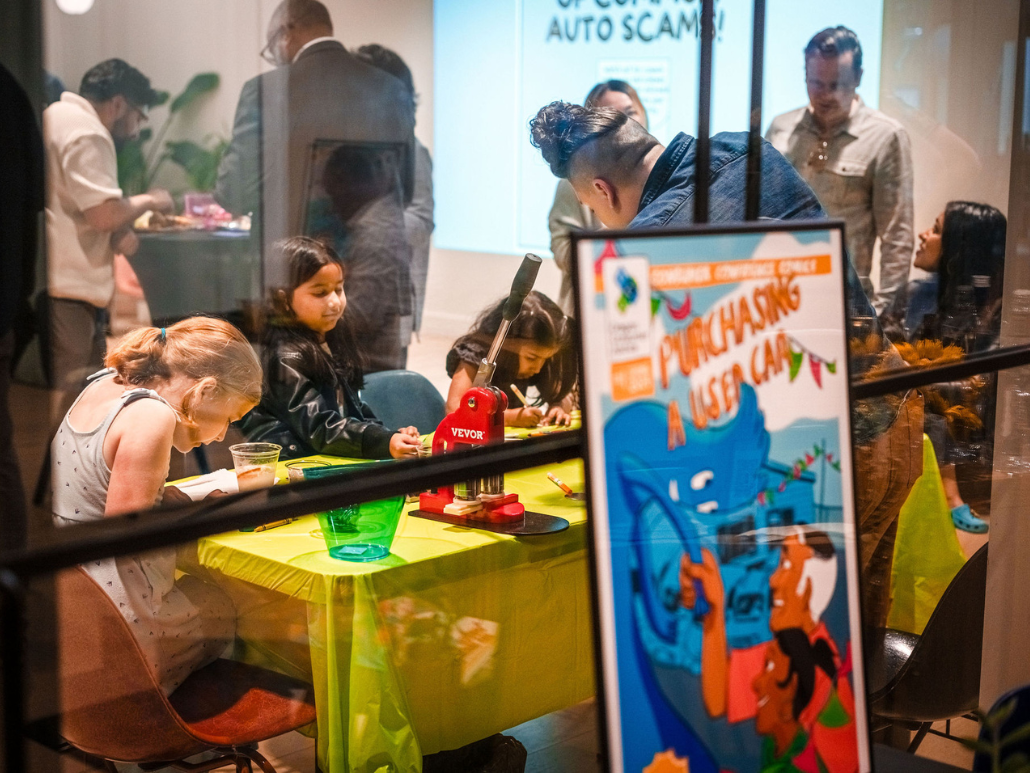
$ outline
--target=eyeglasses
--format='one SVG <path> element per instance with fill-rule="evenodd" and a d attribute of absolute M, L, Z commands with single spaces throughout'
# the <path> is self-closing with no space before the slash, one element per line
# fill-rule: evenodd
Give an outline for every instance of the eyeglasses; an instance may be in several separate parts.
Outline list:
<path fill-rule="evenodd" d="M 145 124 L 149 119 L 148 108 L 144 106 L 139 106 L 129 101 L 129 108 L 139 113 L 139 124 Z"/>
<path fill-rule="evenodd" d="M 265 45 L 260 52 L 260 57 L 268 63 L 274 66 L 279 66 L 280 62 L 277 54 L 274 50 L 279 40 L 286 31 L 286 27 L 284 26 L 277 29 L 275 33 L 270 37 Z"/>
<path fill-rule="evenodd" d="M 806 162 L 809 167 L 816 171 L 822 171 L 825 167 L 829 159 L 829 141 L 825 139 L 821 139 L 813 149 Z"/>

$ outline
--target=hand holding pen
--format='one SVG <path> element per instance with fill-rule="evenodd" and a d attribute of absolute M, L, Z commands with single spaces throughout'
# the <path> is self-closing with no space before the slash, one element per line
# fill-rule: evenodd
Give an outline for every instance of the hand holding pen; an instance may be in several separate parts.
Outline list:
<path fill-rule="evenodd" d="M 512 426 L 524 427 L 529 428 L 539 426 L 543 417 L 543 411 L 539 408 L 534 406 L 530 406 L 526 397 L 515 384 L 511 384 L 510 388 L 515 395 L 522 403 L 523 407 L 518 409 L 516 418 L 509 423 Z"/>

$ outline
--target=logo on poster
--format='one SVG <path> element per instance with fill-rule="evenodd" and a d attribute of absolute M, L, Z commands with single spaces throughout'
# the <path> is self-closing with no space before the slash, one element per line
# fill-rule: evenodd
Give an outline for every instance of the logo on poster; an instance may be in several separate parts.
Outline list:
<path fill-rule="evenodd" d="M 608 350 L 611 362 L 612 398 L 618 401 L 654 394 L 654 379 L 651 356 L 650 263 L 646 258 L 630 257 L 606 259 L 602 264 L 603 282 L 606 312 Z"/>
<path fill-rule="evenodd" d="M 626 309 L 636 301 L 638 297 L 638 288 L 637 284 L 633 278 L 625 273 L 621 268 L 616 275 L 616 280 L 620 290 L 621 296 L 617 302 L 617 306 L 620 311 L 625 313 Z"/>

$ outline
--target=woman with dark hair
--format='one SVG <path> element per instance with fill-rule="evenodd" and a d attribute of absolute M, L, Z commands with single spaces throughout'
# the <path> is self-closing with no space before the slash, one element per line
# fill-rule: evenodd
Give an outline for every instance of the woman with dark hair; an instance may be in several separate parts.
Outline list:
<path fill-rule="evenodd" d="M 562 273 L 562 281 L 558 303 L 567 314 L 574 313 L 571 268 L 571 243 L 570 234 L 573 229 L 594 230 L 600 225 L 589 208 L 579 202 L 569 180 L 560 179 L 549 216 L 549 227 L 551 235 L 551 249 L 557 266 Z M 586 96 L 585 107 L 609 107 L 615 109 L 638 122 L 646 129 L 648 125 L 647 113 L 634 87 L 625 81 L 613 79 L 596 84 Z"/>
<path fill-rule="evenodd" d="M 492 384 L 506 394 L 510 408 L 505 411 L 505 426 L 532 427 L 541 424 L 568 424 L 573 401 L 571 395 L 578 381 L 578 364 L 574 344 L 574 324 L 551 299 L 536 290 L 527 296 L 520 313 L 511 324 L 503 347 L 498 357 Z M 447 356 L 446 371 L 452 379 L 447 398 L 447 412 L 455 411 L 461 398 L 472 385 L 480 362 L 486 355 L 502 320 L 502 310 L 506 299 L 501 299 L 482 312 L 469 333 L 457 340 Z M 512 386 L 525 393 L 533 386 L 539 394 L 535 405 L 522 406 Z M 539 406 L 544 404 L 550 406 L 546 415 Z"/>
<path fill-rule="evenodd" d="M 948 204 L 929 235 L 921 233 L 915 266 L 937 272 L 937 302 L 935 318 L 927 316 L 917 333 L 918 338 L 939 338 L 946 344 L 959 345 L 968 354 L 984 350 L 993 346 L 1000 332 L 1000 318 L 1003 284 L 1006 231 L 1006 219 L 1000 211 L 990 205 L 954 200 Z"/>
<path fill-rule="evenodd" d="M 930 228 L 920 234 L 914 265 L 932 274 L 928 279 L 913 281 L 885 315 L 885 328 L 898 342 L 899 352 L 912 364 L 930 365 L 995 347 L 1000 331 L 1006 233 L 1006 218 L 990 205 L 952 200 Z M 964 501 L 957 484 L 955 464 L 959 462 L 989 462 L 996 381 L 992 376 L 934 385 L 923 390 L 926 405 L 925 430 L 934 445 L 948 504 L 956 528 L 976 533 L 987 532 L 988 526 Z"/>

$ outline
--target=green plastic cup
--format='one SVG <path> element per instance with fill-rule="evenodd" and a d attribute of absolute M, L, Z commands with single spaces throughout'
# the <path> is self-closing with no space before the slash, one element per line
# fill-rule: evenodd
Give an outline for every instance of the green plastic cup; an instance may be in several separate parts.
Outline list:
<path fill-rule="evenodd" d="M 375 561 L 388 556 L 404 504 L 404 496 L 338 508 L 317 515 L 330 556 L 336 559 L 357 562 Z"/>

